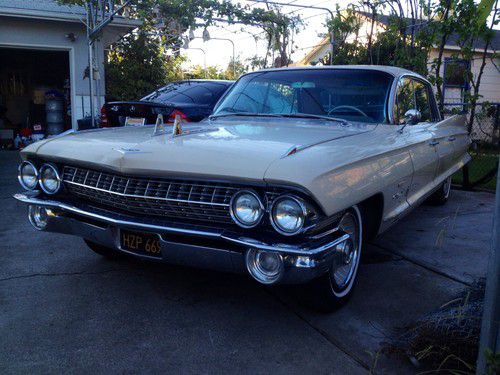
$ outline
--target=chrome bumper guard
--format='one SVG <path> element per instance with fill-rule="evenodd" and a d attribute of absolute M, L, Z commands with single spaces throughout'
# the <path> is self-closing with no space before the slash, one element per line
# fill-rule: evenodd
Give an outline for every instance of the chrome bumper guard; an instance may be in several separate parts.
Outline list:
<path fill-rule="evenodd" d="M 254 249 L 279 253 L 284 258 L 284 274 L 279 283 L 304 283 L 321 275 L 327 271 L 337 247 L 348 239 L 348 235 L 335 236 L 332 230 L 328 231 L 329 235 L 319 240 L 298 245 L 275 243 L 267 243 L 254 239 L 245 237 L 227 230 L 191 225 L 166 224 L 157 220 L 129 216 L 83 204 L 78 206 L 40 196 L 38 191 L 15 194 L 15 199 L 30 206 L 48 207 L 51 213 L 48 217 L 44 231 L 74 235 L 137 257 L 154 260 L 159 259 L 133 253 L 120 248 L 120 228 L 157 233 L 160 237 L 162 261 L 169 263 L 210 269 L 229 272 L 248 273 L 245 264 L 245 254 L 247 250 Z M 181 238 L 195 238 L 199 241 L 185 241 Z"/>

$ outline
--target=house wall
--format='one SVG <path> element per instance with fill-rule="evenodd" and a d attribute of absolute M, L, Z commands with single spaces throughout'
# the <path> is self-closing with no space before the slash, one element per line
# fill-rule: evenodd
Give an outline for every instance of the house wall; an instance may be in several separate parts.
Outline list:
<path fill-rule="evenodd" d="M 88 50 L 86 42 L 86 31 L 83 24 L 72 22 L 51 21 L 10 17 L 0 17 L 0 47 L 38 49 L 50 49 L 65 50 L 69 52 L 72 99 L 72 117 L 73 127 L 76 127 L 76 120 L 90 114 L 89 78 L 84 79 L 84 72 L 88 65 Z M 96 114 L 104 102 L 105 89 L 104 70 L 104 51 L 103 44 L 97 41 L 95 51 L 95 57 L 96 65 L 99 69 L 100 79 L 95 81 L 95 85 L 98 96 L 95 100 Z M 71 42 L 65 35 L 69 33 L 74 33 L 76 37 L 75 42 Z"/>
<path fill-rule="evenodd" d="M 500 72 L 496 66 L 500 67 L 500 58 L 493 59 L 487 58 L 481 81 L 479 92 L 482 97 L 479 100 L 479 102 L 500 102 Z M 446 88 L 445 97 L 445 102 L 449 103 L 460 102 L 460 90 L 456 89 Z M 479 73 L 480 68 L 482 61 L 482 54 L 478 52 L 474 56 L 473 60 L 471 62 L 471 70 L 475 78 Z M 429 55 L 429 69 L 434 59 L 436 59 L 438 55 L 438 50 L 432 50 Z M 457 51 L 453 49 L 447 49 L 443 55 L 443 62 L 445 57 L 446 58 L 452 57 Z M 441 75 L 443 78 L 444 70 L 444 63 L 441 68 Z"/>

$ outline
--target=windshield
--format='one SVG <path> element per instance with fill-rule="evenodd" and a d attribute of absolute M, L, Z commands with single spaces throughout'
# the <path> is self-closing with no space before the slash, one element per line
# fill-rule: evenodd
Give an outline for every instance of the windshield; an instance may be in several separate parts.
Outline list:
<path fill-rule="evenodd" d="M 141 99 L 145 101 L 152 101 L 162 103 L 192 103 L 206 105 L 213 105 L 219 99 L 229 86 L 228 84 L 218 82 L 184 81 L 171 83 L 162 88 L 161 88 Z"/>
<path fill-rule="evenodd" d="M 386 122 L 386 101 L 388 97 L 393 77 L 386 73 L 372 70 L 346 69 L 314 69 L 304 70 L 290 69 L 247 74 L 240 79 L 217 107 L 213 116 L 230 115 L 230 114 L 275 115 L 305 114 L 344 119 L 350 121 L 356 121 L 372 123 Z"/>

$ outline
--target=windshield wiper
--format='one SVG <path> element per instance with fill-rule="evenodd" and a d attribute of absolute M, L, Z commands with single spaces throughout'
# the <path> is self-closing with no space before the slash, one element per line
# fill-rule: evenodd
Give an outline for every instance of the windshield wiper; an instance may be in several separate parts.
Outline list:
<path fill-rule="evenodd" d="M 219 114 L 217 114 L 209 116 L 209 120 L 213 120 L 219 118 L 233 116 L 242 116 L 263 117 L 283 117 L 279 114 L 263 113 L 243 112 L 238 112 L 234 111 L 236 112 L 231 112 Z"/>
<path fill-rule="evenodd" d="M 325 116 L 326 115 L 319 115 L 303 113 L 291 113 L 289 114 L 280 114 L 278 115 L 282 117 L 293 118 L 301 118 L 316 119 L 320 119 L 332 121 L 341 123 L 344 125 L 350 125 L 349 121 L 346 120 L 341 118 Z"/>
<path fill-rule="evenodd" d="M 236 116 L 245 116 L 260 117 L 295 118 L 319 119 L 337 122 L 341 123 L 343 125 L 348 125 L 350 124 L 347 120 L 339 118 L 326 116 L 303 113 L 264 113 L 242 112 L 235 112 L 237 111 L 220 114 L 216 114 L 209 117 L 210 120 L 212 120 L 223 117 Z"/>

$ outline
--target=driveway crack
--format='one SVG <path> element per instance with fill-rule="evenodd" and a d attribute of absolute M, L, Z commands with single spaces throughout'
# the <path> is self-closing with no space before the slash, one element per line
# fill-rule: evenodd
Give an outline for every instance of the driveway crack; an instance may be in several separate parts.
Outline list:
<path fill-rule="evenodd" d="M 433 265 L 423 261 L 419 261 L 411 258 L 398 251 L 390 249 L 384 246 L 377 244 L 371 243 L 370 245 L 374 246 L 391 253 L 401 257 L 403 259 L 408 262 L 425 269 L 436 274 L 469 287 L 473 286 L 473 281 L 469 282 L 463 280 L 455 276 L 449 274 L 441 270 L 437 267 Z"/>
<path fill-rule="evenodd" d="M 31 274 L 23 275 L 12 276 L 0 279 L 0 282 L 12 280 L 29 278 L 38 277 L 47 277 L 64 276 L 93 275 L 97 275 L 126 270 L 121 268 L 119 269 L 109 269 L 100 271 L 92 272 L 83 271 L 69 272 L 65 272 L 43 273 L 35 273 Z"/>

